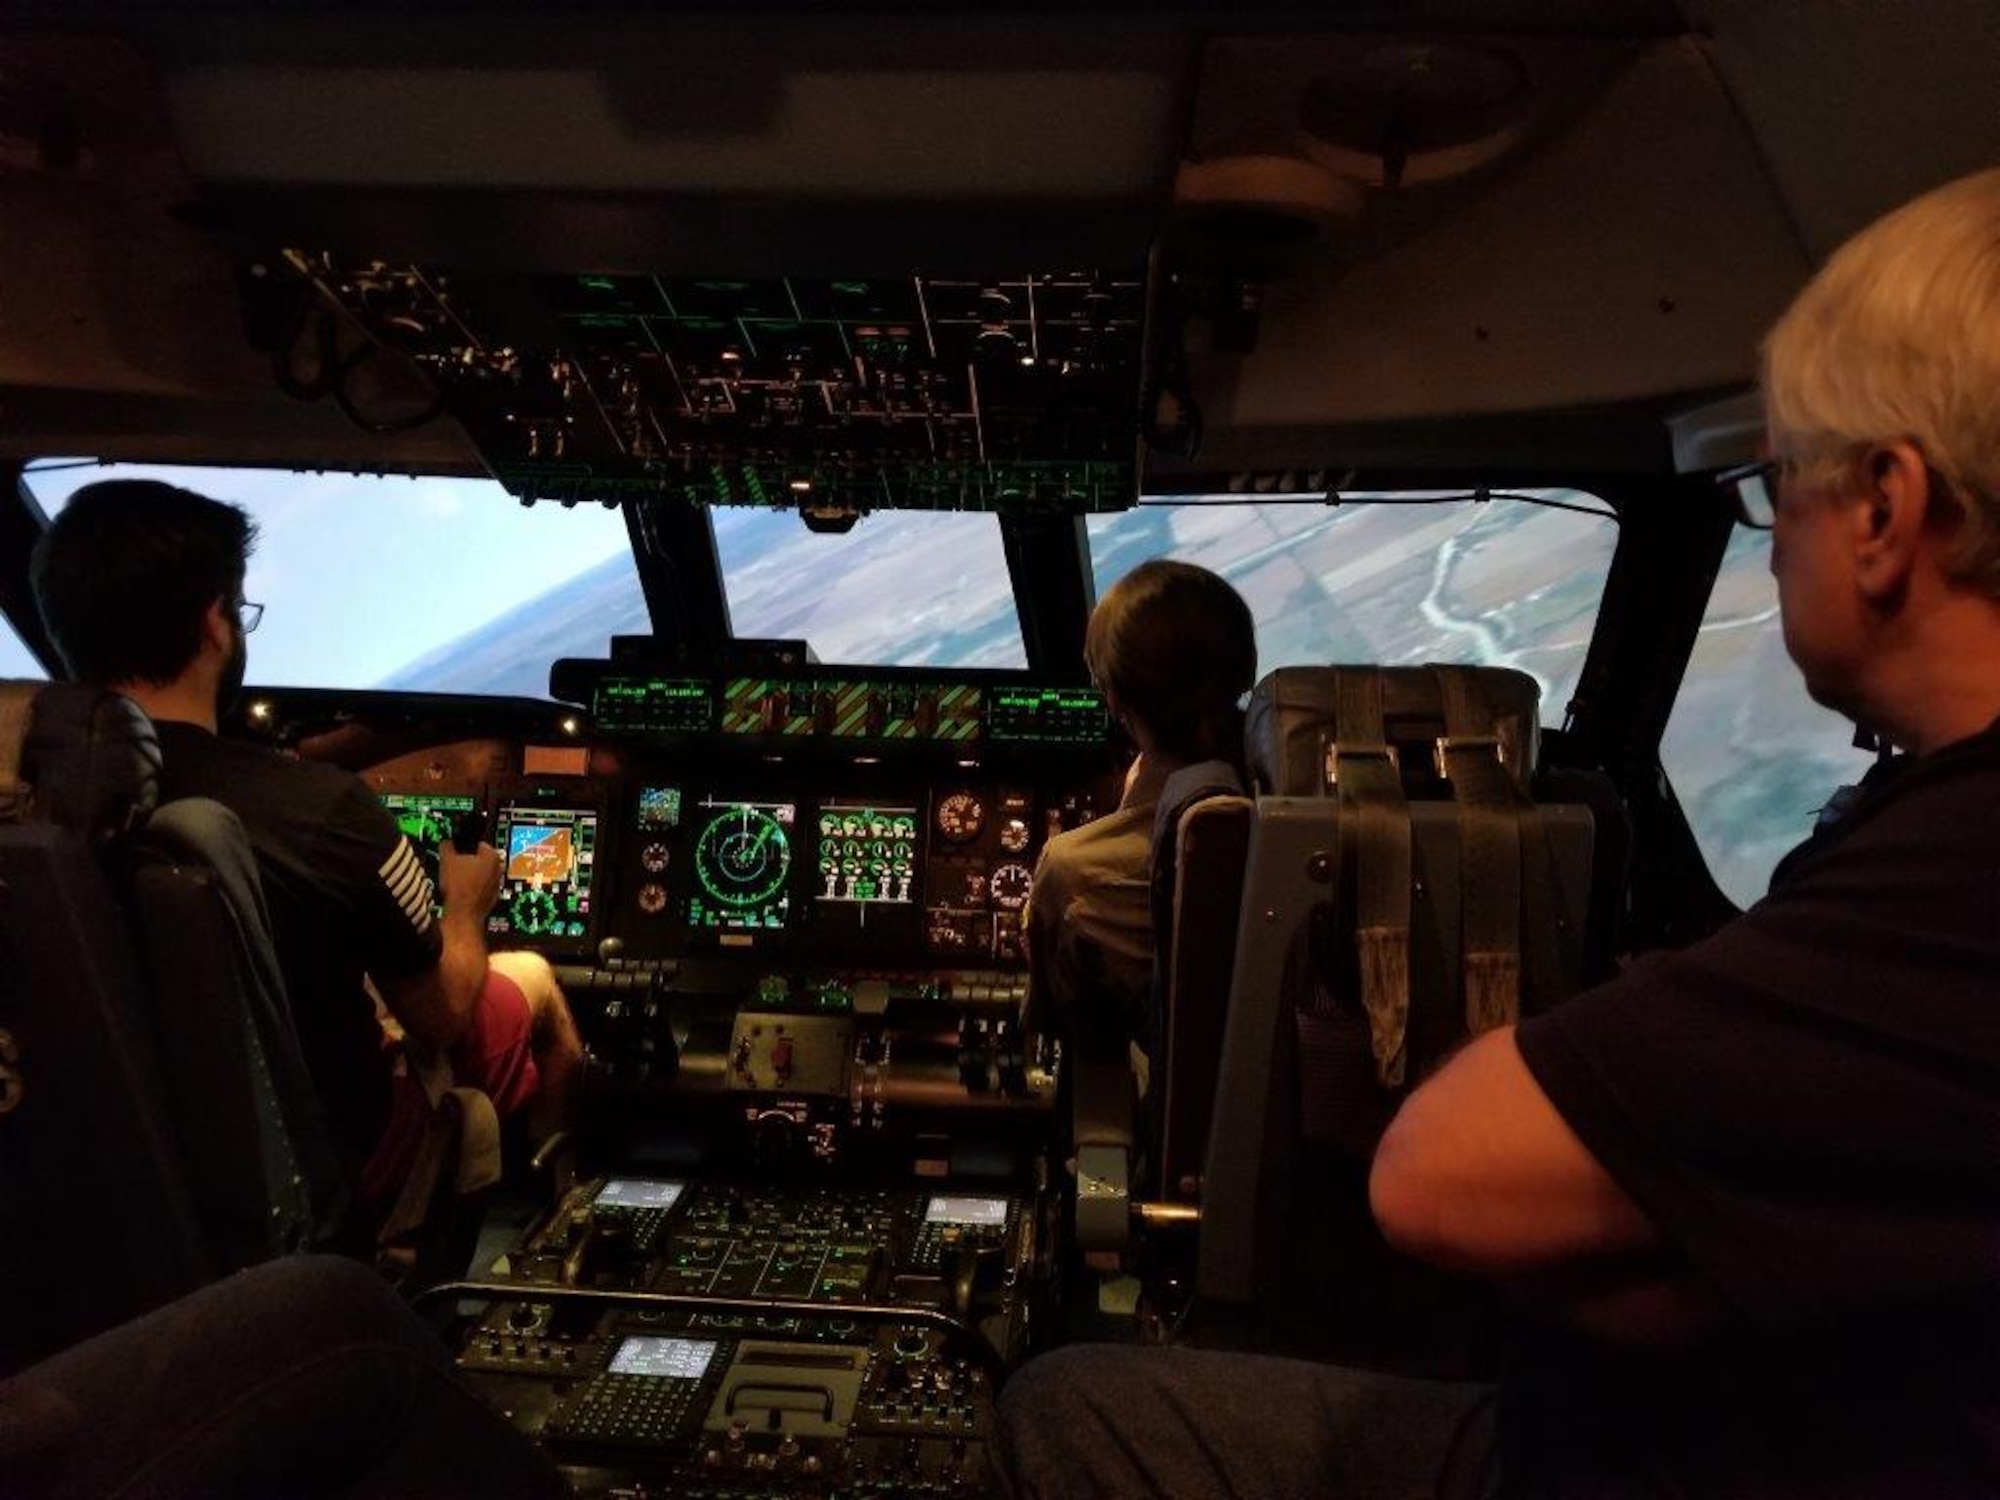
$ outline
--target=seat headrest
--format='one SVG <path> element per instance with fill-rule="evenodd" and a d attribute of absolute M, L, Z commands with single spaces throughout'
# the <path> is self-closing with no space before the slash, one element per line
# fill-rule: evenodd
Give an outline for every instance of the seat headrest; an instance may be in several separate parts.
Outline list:
<path fill-rule="evenodd" d="M 136 703 L 117 694 L 79 684 L 0 682 L 0 814 L 17 821 L 30 819 L 73 829 L 94 843 L 115 838 L 143 824 L 156 804 L 162 753 L 153 725 Z"/>
<path fill-rule="evenodd" d="M 1327 750 L 1340 740 L 1339 683 L 1357 673 L 1380 679 L 1382 721 L 1376 735 L 1397 751 L 1406 792 L 1415 797 L 1445 789 L 1431 763 L 1432 749 L 1447 732 L 1438 672 L 1451 671 L 1464 683 L 1478 720 L 1477 733 L 1492 737 L 1503 765 L 1524 791 L 1530 785 L 1539 755 L 1539 685 L 1533 677 L 1515 669 L 1412 666 L 1281 667 L 1268 674 L 1252 692 L 1246 715 L 1246 758 L 1259 789 L 1284 795 L 1311 796 L 1325 793 Z"/>
<path fill-rule="evenodd" d="M 1163 784 L 1156 810 L 1153 837 L 1157 859 L 1161 849 L 1170 850 L 1181 818 L 1195 803 L 1217 795 L 1241 795 L 1244 791 L 1243 779 L 1236 767 L 1218 758 L 1182 767 L 1169 775 Z"/>

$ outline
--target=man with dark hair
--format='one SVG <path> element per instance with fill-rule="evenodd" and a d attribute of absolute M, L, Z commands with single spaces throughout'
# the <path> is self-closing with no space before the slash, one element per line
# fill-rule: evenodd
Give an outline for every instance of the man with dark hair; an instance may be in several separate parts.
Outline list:
<path fill-rule="evenodd" d="M 1860 233 L 1805 288 L 1765 344 L 1763 384 L 1777 500 L 1771 556 L 1787 649 L 1814 697 L 1883 735 L 1904 754 L 1871 774 L 1832 828 L 1785 866 L 1765 899 L 1699 944 L 1650 958 L 1561 1008 L 1478 1038 L 1408 1097 L 1375 1153 L 1370 1203 L 1386 1239 L 1423 1259 L 1515 1288 L 1529 1315 L 1493 1421 L 1492 1392 L 1243 1355 L 1185 1350 L 1062 1350 L 1021 1370 L 1002 1399 L 1000 1451 L 1017 1495 L 1153 1494 L 1659 1497 L 1993 1496 L 2000 1486 L 2000 532 L 2000 168 L 1936 189 Z"/>
<path fill-rule="evenodd" d="M 499 893 L 500 859 L 489 845 L 470 855 L 440 850 L 437 883 L 444 915 L 434 915 L 434 888 L 411 845 L 363 781 L 334 767 L 293 760 L 217 734 L 218 717 L 242 686 L 248 635 L 262 613 L 242 595 L 254 527 L 240 509 L 159 482 L 109 481 L 78 490 L 36 547 L 31 576 L 44 619 L 73 676 L 137 701 L 158 727 L 163 753 L 161 798 L 209 797 L 236 811 L 251 841 L 270 910 L 275 941 L 305 1058 L 366 1204 L 384 1209 L 415 1157 L 426 1100 L 412 1072 L 398 1069 L 363 979 L 371 979 L 406 1036 L 450 1058 L 458 1081 L 484 1090 L 503 1116 L 524 1115 L 531 1136 L 561 1124 L 582 1055 L 574 1025 L 549 965 L 536 954 L 487 952 L 483 925 Z"/>

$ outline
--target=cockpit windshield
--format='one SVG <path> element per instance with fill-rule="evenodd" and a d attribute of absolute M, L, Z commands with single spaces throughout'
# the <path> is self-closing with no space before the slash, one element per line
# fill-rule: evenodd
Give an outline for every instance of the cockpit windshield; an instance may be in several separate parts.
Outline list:
<path fill-rule="evenodd" d="M 431 476 L 409 477 L 249 469 L 48 461 L 29 468 L 24 478 L 36 500 L 52 517 L 82 485 L 108 478 L 156 479 L 242 506 L 259 527 L 244 594 L 267 608 L 250 650 L 250 679 L 261 684 L 344 689 L 385 689 L 545 697 L 550 663 L 559 656 L 602 656 L 610 635 L 651 631 L 624 519 L 597 506 L 522 508 L 492 480 Z"/>
<path fill-rule="evenodd" d="M 950 667 L 1026 668 L 1027 662 L 997 516 L 986 512 L 886 511 L 863 517 L 847 534 L 814 534 L 790 511 L 720 507 L 711 512 L 735 635 L 807 641 L 824 663 Z"/>
<path fill-rule="evenodd" d="M 10 622 L 0 618 L 0 678 L 42 680 L 49 674 L 27 648 Z"/>
<path fill-rule="evenodd" d="M 251 679 L 268 685 L 544 696 L 552 660 L 603 655 L 610 636 L 651 629 L 623 517 L 596 505 L 520 507 L 492 480 L 46 460 L 27 470 L 29 490 L 51 516 L 85 483 L 108 477 L 160 479 L 244 506 L 259 526 L 245 594 L 268 608 L 252 647 Z M 1344 496 L 1341 502 L 1223 497 L 1154 501 L 1088 522 L 1093 567 L 1099 594 L 1142 559 L 1169 555 L 1216 569 L 1244 591 L 1258 620 L 1260 664 L 1451 661 L 1520 667 L 1543 683 L 1545 718 L 1558 722 L 1579 673 L 1617 536 L 1608 510 L 1585 494 L 1552 491 L 1480 502 L 1459 493 Z M 737 636 L 807 640 L 822 662 L 873 665 L 1022 668 L 1027 661 L 997 518 L 987 513 L 884 511 L 866 516 L 844 536 L 810 532 L 794 512 L 726 507 L 713 511 L 718 554 Z"/>
<path fill-rule="evenodd" d="M 1164 555 L 1207 567 L 1227 577 L 1248 600 L 1257 623 L 1260 674 L 1280 666 L 1350 662 L 1392 665 L 1437 662 L 1512 667 L 1532 674 L 1541 684 L 1543 720 L 1559 724 L 1580 673 L 1619 532 L 1609 508 L 1588 495 L 1562 489 L 1477 501 L 1461 491 L 1343 495 L 1337 507 L 1317 496 L 1262 500 L 1220 495 L 1175 503 L 1147 502 L 1131 512 L 1092 518 L 1088 524 L 1098 594 L 1143 560 Z"/>

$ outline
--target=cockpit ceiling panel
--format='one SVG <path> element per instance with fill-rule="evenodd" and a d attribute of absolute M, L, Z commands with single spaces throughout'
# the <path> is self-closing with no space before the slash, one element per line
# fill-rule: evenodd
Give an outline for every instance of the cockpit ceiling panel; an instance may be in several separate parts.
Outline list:
<path fill-rule="evenodd" d="M 1631 403 L 1749 384 L 1760 337 L 1812 269 L 1752 139 L 1697 41 L 1672 37 L 1638 46 L 1611 42 L 1609 59 L 1509 42 L 1534 87 L 1551 87 L 1563 68 L 1590 84 L 1581 109 L 1524 148 L 1462 178 L 1390 192 L 1373 186 L 1346 237 L 1327 240 L 1266 288 L 1261 332 L 1251 352 L 1190 350 L 1196 396 L 1207 422 L 1204 461 L 1226 469 L 1342 462 L 1332 432 Z M 1334 72 L 1355 41 L 1302 38 L 1289 50 L 1264 42 L 1238 52 L 1232 73 L 1239 98 L 1259 63 L 1272 88 L 1302 99 L 1316 70 Z"/>
<path fill-rule="evenodd" d="M 1069 18 L 920 13 L 898 16 L 594 13 L 585 8 L 487 7 L 475 25 L 414 6 L 357 27 L 347 16 L 257 13 L 191 22 L 156 45 L 176 129 L 193 175 L 207 184 L 277 183 L 358 188 L 560 189 L 612 193 L 806 197 L 855 203 L 885 200 L 966 201 L 1034 196 L 1082 203 L 1158 196 L 1168 179 L 1194 44 L 1192 33 L 1163 24 L 1126 24 L 1116 36 Z"/>
<path fill-rule="evenodd" d="M 707 280 L 599 275 L 466 279 L 414 266 L 357 265 L 293 252 L 286 257 L 318 298 L 415 363 L 433 382 L 496 476 L 520 498 L 605 501 L 655 496 L 704 504 L 790 506 L 829 522 L 878 509 L 1103 511 L 1126 507 L 1137 497 L 1134 408 L 1145 319 L 1143 278 L 1090 272 L 962 278 Z M 300 324 L 332 315 L 325 306 L 306 306 Z"/>

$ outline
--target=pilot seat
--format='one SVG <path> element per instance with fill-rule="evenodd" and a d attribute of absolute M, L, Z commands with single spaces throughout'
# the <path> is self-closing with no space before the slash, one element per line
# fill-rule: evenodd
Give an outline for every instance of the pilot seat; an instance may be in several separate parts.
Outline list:
<path fill-rule="evenodd" d="M 1190 1342 L 1252 1346 L 1444 1377 L 1490 1372 L 1495 1311 L 1486 1289 L 1419 1264 L 1389 1249 L 1368 1214 L 1366 1180 L 1374 1146 L 1407 1093 L 1468 1037 L 1561 1002 L 1586 982 L 1598 816 L 1578 801 L 1539 800 L 1539 686 L 1521 672 L 1461 667 L 1284 668 L 1265 677 L 1250 698 L 1246 750 L 1257 797 L 1195 800 L 1173 831 L 1171 928 L 1162 929 L 1163 1067 L 1160 1192 L 1200 1205 L 1196 1296 L 1183 1330 Z"/>
<path fill-rule="evenodd" d="M 160 1304 L 233 1269 L 322 1242 L 346 1208 L 346 1187 L 292 1029 L 254 864 L 236 817 L 212 801 L 155 806 L 161 749 L 138 706 L 117 695 L 71 684 L 0 684 L 0 1088 L 0 1282 L 7 1296 L 0 1364 L 11 1369 Z"/>

